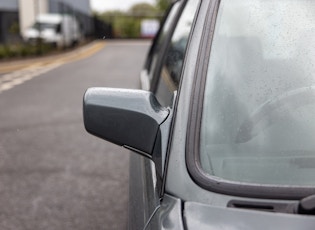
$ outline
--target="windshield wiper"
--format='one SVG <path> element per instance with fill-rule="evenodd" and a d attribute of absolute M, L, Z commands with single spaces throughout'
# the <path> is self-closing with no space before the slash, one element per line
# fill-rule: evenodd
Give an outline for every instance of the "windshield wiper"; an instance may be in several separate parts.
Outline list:
<path fill-rule="evenodd" d="M 259 211 L 273 212 L 288 213 L 296 214 L 311 215 L 315 215 L 315 195 L 311 195 L 311 196 L 306 197 L 298 201 L 290 203 L 268 202 L 252 201 L 236 200 L 232 200 L 228 203 L 227 207 L 234 208 L 243 209 L 247 209 Z"/>
<path fill-rule="evenodd" d="M 299 201 L 298 206 L 297 204 L 296 212 L 294 213 L 310 215 L 315 215 L 315 195 L 311 195 L 311 196 L 306 197 Z"/>

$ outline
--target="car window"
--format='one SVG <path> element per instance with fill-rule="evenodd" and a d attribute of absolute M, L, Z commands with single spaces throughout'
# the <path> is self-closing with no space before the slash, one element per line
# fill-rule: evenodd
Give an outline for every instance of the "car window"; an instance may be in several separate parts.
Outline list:
<path fill-rule="evenodd" d="M 204 103 L 201 127 L 200 154 L 200 159 L 202 167 L 208 174 L 233 181 L 269 185 L 310 186 L 315 185 L 315 71 L 315 2 L 310 0 L 281 0 L 277 1 L 255 0 L 222 0 L 218 14 L 212 45 L 205 90 Z"/>
<path fill-rule="evenodd" d="M 152 52 L 152 55 L 149 62 L 147 67 L 146 67 L 149 73 L 149 81 L 151 82 L 155 71 L 158 58 L 162 53 L 163 48 L 163 44 L 164 44 L 168 34 L 170 31 L 173 23 L 178 11 L 181 4 L 181 2 L 177 2 L 172 5 L 171 4 L 171 8 L 163 25 L 157 36 L 158 36 L 155 41 Z"/>
<path fill-rule="evenodd" d="M 186 48 L 188 42 L 188 38 L 191 30 L 194 18 L 197 8 L 199 1 L 188 1 L 188 2 L 177 24 L 173 35 L 165 55 L 158 82 L 155 92 L 156 97 L 163 106 L 169 106 L 172 104 L 172 100 L 173 92 L 177 90 L 179 85 L 180 78 L 184 60 Z"/>

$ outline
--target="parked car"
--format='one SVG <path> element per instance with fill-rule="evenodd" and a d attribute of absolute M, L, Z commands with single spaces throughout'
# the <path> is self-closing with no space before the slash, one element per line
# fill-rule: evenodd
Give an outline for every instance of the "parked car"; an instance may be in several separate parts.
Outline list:
<path fill-rule="evenodd" d="M 150 50 L 141 77 L 142 85 L 146 90 L 95 88 L 88 89 L 84 97 L 84 123 L 88 132 L 132 151 L 130 163 L 130 186 L 129 229 L 233 229 L 237 230 L 268 229 L 314 229 L 315 223 L 315 72 L 315 2 L 308 0 L 282 0 L 276 1 L 254 0 L 189 0 L 185 1 L 174 1 Z"/>
<path fill-rule="evenodd" d="M 82 38 L 82 34 L 79 23 L 75 17 L 70 15 L 54 14 L 40 14 L 36 19 L 33 25 L 25 31 L 23 33 L 23 38 L 25 42 L 32 43 L 36 43 L 39 38 L 45 43 L 54 45 L 58 47 L 69 47 L 79 42 Z"/>

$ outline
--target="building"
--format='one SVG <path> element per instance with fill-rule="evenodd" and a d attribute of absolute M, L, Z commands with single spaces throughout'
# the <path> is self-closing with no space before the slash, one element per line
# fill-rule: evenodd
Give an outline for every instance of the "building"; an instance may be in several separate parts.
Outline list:
<path fill-rule="evenodd" d="M 75 16 L 78 20 L 80 24 L 82 31 L 85 36 L 91 36 L 94 32 L 94 26 L 91 8 L 90 7 L 90 0 L 19 0 L 19 9 L 20 29 L 20 33 L 32 25 L 37 15 L 45 13 L 49 13 L 70 14 Z M 6 1 L 12 1 L 8 0 Z"/>
<path fill-rule="evenodd" d="M 18 4 L 18 0 L 0 0 L 0 43 L 4 44 L 6 43 L 19 41 L 19 23 Z"/>
<path fill-rule="evenodd" d="M 82 31 L 83 35 L 88 36 L 92 36 L 94 33 L 94 20 L 93 18 L 89 0 L 0 0 L 0 43 L 8 43 L 13 42 L 19 40 L 20 35 L 23 31 L 31 26 L 34 22 L 37 15 L 45 13 L 51 13 L 70 14 L 75 16 L 78 20 L 80 24 Z"/>

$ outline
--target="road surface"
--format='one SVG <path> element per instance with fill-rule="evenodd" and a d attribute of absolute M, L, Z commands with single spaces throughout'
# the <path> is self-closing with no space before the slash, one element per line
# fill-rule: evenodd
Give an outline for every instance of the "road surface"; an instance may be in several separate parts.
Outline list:
<path fill-rule="evenodd" d="M 7 86 L 5 90 L 0 91 L 0 230 L 34 230 L 38 229 L 53 230 L 70 230 L 127 229 L 128 173 L 129 151 L 96 138 L 86 133 L 82 120 L 82 98 L 86 88 L 96 86 L 130 88 L 139 88 L 139 74 L 149 45 L 148 41 L 116 42 L 105 42 L 105 46 L 98 52 L 88 57 L 63 60 L 54 66 L 48 64 L 38 70 L 38 65 L 25 67 L 24 69 L 2 74 L 0 78 L 0 86 Z M 21 81 L 26 75 L 30 77 Z"/>

